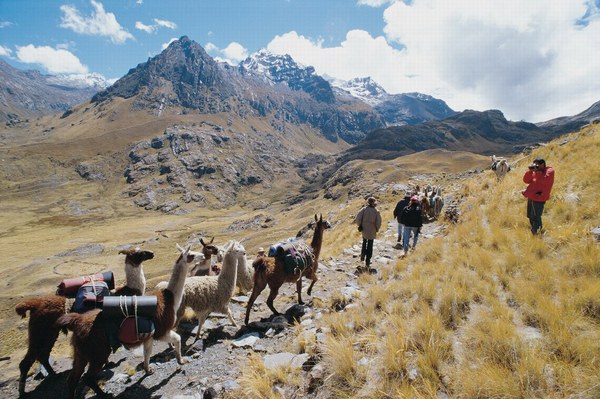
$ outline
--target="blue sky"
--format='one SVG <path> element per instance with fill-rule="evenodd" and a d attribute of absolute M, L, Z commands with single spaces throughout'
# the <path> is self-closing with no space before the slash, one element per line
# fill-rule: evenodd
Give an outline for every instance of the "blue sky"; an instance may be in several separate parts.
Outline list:
<path fill-rule="evenodd" d="M 391 93 L 419 91 L 443 99 L 454 109 L 501 109 L 509 119 L 537 121 L 578 113 L 600 99 L 600 0 L 331 0 L 4 0 L 0 0 L 0 57 L 20 69 L 38 69 L 46 73 L 98 73 L 110 79 L 119 77 L 138 64 L 159 53 L 170 40 L 186 35 L 201 44 L 213 57 L 235 63 L 252 53 L 264 48 L 276 53 L 288 53 L 299 63 L 315 66 L 317 73 L 341 79 L 370 76 Z"/>

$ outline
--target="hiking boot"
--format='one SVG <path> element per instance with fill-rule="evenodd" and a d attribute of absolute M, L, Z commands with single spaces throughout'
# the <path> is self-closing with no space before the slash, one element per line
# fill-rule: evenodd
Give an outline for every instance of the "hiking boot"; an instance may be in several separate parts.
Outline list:
<path fill-rule="evenodd" d="M 403 247 L 402 243 L 398 242 L 394 247 L 396 249 L 402 249 Z"/>
<path fill-rule="evenodd" d="M 377 274 L 377 269 L 373 268 L 368 268 L 368 273 L 371 274 Z"/>
<path fill-rule="evenodd" d="M 365 268 L 361 266 L 357 267 L 354 273 L 356 275 L 360 275 L 366 272 Z"/>

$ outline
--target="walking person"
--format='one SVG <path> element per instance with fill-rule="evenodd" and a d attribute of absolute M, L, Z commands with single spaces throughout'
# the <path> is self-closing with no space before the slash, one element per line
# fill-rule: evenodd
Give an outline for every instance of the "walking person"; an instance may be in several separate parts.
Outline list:
<path fill-rule="evenodd" d="M 410 199 L 409 205 L 403 209 L 400 217 L 401 223 L 404 225 L 403 240 L 404 257 L 408 253 L 410 237 L 412 232 L 413 238 L 412 248 L 414 251 L 418 240 L 418 236 L 421 230 L 422 224 L 422 218 L 421 209 L 418 196 L 414 194 Z"/>
<path fill-rule="evenodd" d="M 549 199 L 554 180 L 554 170 L 551 166 L 547 166 L 544 159 L 540 158 L 536 158 L 525 173 L 523 177 L 523 182 L 528 184 L 527 188 L 521 192 L 527 199 L 527 216 L 530 222 L 532 234 L 536 235 L 542 233 L 542 218 L 545 202 Z"/>
<path fill-rule="evenodd" d="M 412 196 L 412 193 L 409 189 L 405 194 L 403 199 L 398 202 L 393 212 L 394 217 L 398 223 L 398 232 L 397 243 L 396 248 L 402 248 L 402 237 L 404 226 L 400 221 L 402 211 L 405 207 L 409 205 L 411 196 Z"/>
<path fill-rule="evenodd" d="M 373 273 L 377 273 L 376 269 L 370 268 L 371 260 L 373 252 L 373 243 L 377 233 L 381 227 L 382 221 L 380 213 L 376 207 L 377 203 L 375 197 L 369 197 L 367 201 L 367 205 L 360 210 L 356 216 L 354 222 L 359 226 L 358 229 L 362 234 L 361 262 L 365 261 L 365 267 L 363 268 L 362 264 L 357 269 L 358 273 L 366 272 Z"/>

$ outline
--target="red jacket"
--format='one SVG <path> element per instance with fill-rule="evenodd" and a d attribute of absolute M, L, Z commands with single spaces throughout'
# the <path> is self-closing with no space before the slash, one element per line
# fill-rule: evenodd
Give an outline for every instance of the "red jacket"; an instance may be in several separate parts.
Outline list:
<path fill-rule="evenodd" d="M 521 193 L 527 198 L 539 202 L 544 202 L 549 199 L 554 180 L 554 169 L 550 166 L 546 166 L 546 168 L 542 170 L 529 170 L 524 174 L 523 179 L 524 183 L 528 184 L 528 187 Z"/>

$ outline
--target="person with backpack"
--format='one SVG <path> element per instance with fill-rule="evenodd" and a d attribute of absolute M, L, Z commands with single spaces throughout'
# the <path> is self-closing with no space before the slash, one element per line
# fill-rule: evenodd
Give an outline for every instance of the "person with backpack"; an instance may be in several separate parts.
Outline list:
<path fill-rule="evenodd" d="M 410 199 L 409 205 L 403 209 L 400 218 L 401 223 L 404 225 L 403 240 L 404 255 L 406 256 L 408 252 L 411 233 L 414 235 L 412 249 L 415 249 L 420 231 L 422 226 L 422 219 L 420 203 L 417 195 L 413 195 Z"/>
<path fill-rule="evenodd" d="M 397 248 L 401 248 L 403 244 L 402 243 L 402 234 L 404 227 L 400 219 L 402 211 L 405 207 L 409 205 L 411 196 L 412 196 L 412 193 L 409 189 L 405 194 L 403 199 L 398 202 L 393 212 L 393 217 L 397 220 L 398 224 L 398 229 Z"/>
<path fill-rule="evenodd" d="M 377 233 L 381 227 L 382 221 L 380 213 L 376 207 L 377 203 L 375 197 L 369 197 L 367 201 L 367 205 L 360 210 L 356 216 L 354 222 L 358 225 L 358 229 L 362 234 L 361 262 L 365 261 L 365 266 L 363 269 L 362 264 L 357 269 L 358 273 L 368 272 L 371 273 L 376 273 L 375 269 L 370 268 L 371 261 L 373 250 L 373 243 Z"/>
<path fill-rule="evenodd" d="M 522 193 L 527 199 L 527 216 L 530 222 L 532 234 L 536 235 L 542 232 L 542 215 L 544 208 L 545 202 L 549 199 L 554 180 L 554 170 L 551 166 L 547 166 L 544 159 L 540 158 L 536 158 L 525 173 L 523 177 L 523 182 L 529 185 Z"/>

